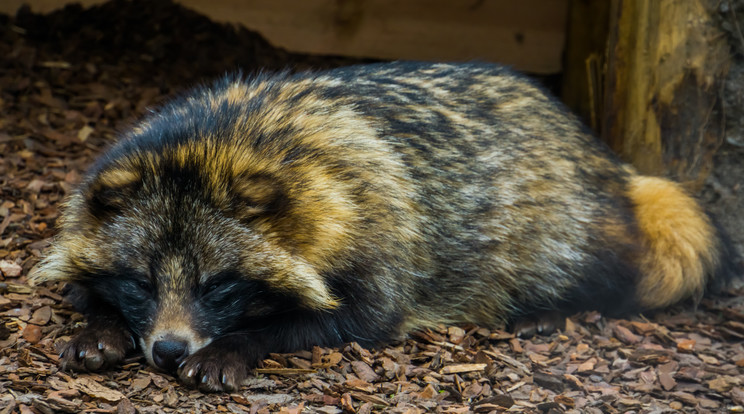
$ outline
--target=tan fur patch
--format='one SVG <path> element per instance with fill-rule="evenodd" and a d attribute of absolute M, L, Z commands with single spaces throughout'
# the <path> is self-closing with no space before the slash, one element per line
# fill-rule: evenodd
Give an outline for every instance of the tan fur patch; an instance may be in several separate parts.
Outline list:
<path fill-rule="evenodd" d="M 115 168 L 110 170 L 105 171 L 98 176 L 97 181 L 103 186 L 113 188 L 123 187 L 132 184 L 141 178 L 138 172 L 129 168 Z"/>
<path fill-rule="evenodd" d="M 247 204 L 244 209 L 243 215 L 248 216 L 252 216 L 264 212 L 268 205 L 276 201 L 281 195 L 280 190 L 275 182 L 274 182 L 267 176 L 256 175 L 252 176 L 238 177 L 233 184 L 234 189 L 244 200 Z"/>
<path fill-rule="evenodd" d="M 707 217 L 695 201 L 683 191 L 679 185 L 661 178 L 637 176 L 631 180 L 629 195 L 635 205 L 636 217 L 641 231 L 645 239 L 645 251 L 641 264 L 643 275 L 638 285 L 637 294 L 642 305 L 647 308 L 657 308 L 672 304 L 692 295 L 700 295 L 704 289 L 708 277 L 716 263 L 715 253 L 718 247 L 713 228 Z"/>
<path fill-rule="evenodd" d="M 67 282 L 73 280 L 77 273 L 72 269 L 86 269 L 87 263 L 99 260 L 99 250 L 91 247 L 91 240 L 85 237 L 80 237 L 79 232 L 72 230 L 78 220 L 74 214 L 67 213 L 60 218 L 58 225 L 63 231 L 56 237 L 54 242 L 44 258 L 35 266 L 31 270 L 29 276 L 30 282 L 35 283 L 50 281 L 58 281 Z M 85 212 L 84 201 L 80 195 L 75 193 L 65 199 L 61 206 L 62 210 L 66 212 Z M 85 221 L 84 227 L 96 225 L 91 221 Z M 80 261 L 81 256 L 90 259 L 85 262 Z"/>

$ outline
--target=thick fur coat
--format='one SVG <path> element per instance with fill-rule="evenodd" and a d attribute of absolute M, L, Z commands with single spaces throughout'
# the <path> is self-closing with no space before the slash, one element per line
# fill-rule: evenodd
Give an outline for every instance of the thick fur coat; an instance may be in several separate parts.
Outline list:
<path fill-rule="evenodd" d="M 137 343 L 152 365 L 176 371 L 183 381 L 206 390 L 233 390 L 265 354 L 354 341 L 370 346 L 403 337 L 407 332 L 439 324 L 475 323 L 489 326 L 547 313 L 594 309 L 614 315 L 663 307 L 700 294 L 732 268 L 730 251 L 704 211 L 679 185 L 664 179 L 639 175 L 633 168 L 621 162 L 557 101 L 522 75 L 488 64 L 387 63 L 308 73 L 228 77 L 175 99 L 138 122 L 92 168 L 66 204 L 58 239 L 35 275 L 38 280 L 69 281 L 73 300 L 88 317 L 89 325 L 68 344 L 61 362 L 68 368 L 94 370 L 113 366 Z"/>

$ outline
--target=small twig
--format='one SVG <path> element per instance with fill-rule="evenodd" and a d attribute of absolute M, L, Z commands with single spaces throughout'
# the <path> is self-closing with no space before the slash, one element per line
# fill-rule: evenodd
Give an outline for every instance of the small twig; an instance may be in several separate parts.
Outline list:
<path fill-rule="evenodd" d="M 318 371 L 314 369 L 306 369 L 284 368 L 259 368 L 254 371 L 259 374 L 276 375 L 294 375 L 315 373 Z"/>

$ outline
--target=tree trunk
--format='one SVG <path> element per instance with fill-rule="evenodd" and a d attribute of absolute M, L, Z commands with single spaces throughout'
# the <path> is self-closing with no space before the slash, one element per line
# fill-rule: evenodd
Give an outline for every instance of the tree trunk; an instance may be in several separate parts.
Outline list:
<path fill-rule="evenodd" d="M 721 94 L 730 59 L 729 46 L 713 17 L 716 10 L 717 0 L 612 0 L 603 114 L 601 122 L 601 136 L 625 159 L 633 163 L 642 173 L 668 176 L 680 182 L 694 192 L 699 190 L 712 168 L 713 155 L 724 140 L 724 117 Z"/>

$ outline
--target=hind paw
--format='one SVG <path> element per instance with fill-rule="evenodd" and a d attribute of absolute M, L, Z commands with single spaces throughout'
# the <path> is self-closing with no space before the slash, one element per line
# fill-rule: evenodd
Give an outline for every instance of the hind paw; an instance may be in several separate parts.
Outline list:
<path fill-rule="evenodd" d="M 538 335 L 550 335 L 556 331 L 565 327 L 565 315 L 559 312 L 544 312 L 536 314 L 522 317 L 515 320 L 511 325 L 511 330 L 517 337 L 528 338 Z"/>

